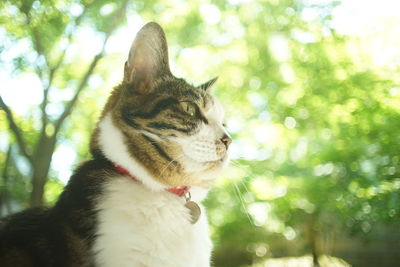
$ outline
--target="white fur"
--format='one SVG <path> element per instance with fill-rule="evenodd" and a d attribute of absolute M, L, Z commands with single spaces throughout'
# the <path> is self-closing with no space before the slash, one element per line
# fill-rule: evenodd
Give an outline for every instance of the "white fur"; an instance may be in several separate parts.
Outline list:
<path fill-rule="evenodd" d="M 96 256 L 96 262 L 97 266 L 140 267 L 210 267 L 211 242 L 208 236 L 208 228 L 204 208 L 200 203 L 202 214 L 197 224 L 190 224 L 189 219 L 189 211 L 184 205 L 185 199 L 166 191 L 155 193 L 125 176 L 115 179 L 106 186 L 104 195 L 99 201 L 99 222 L 96 240 L 94 246 L 94 252 Z"/>

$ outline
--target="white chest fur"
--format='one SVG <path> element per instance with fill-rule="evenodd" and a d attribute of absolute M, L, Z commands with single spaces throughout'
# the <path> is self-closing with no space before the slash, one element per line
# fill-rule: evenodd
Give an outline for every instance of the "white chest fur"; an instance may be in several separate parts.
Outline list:
<path fill-rule="evenodd" d="M 195 225 L 191 224 L 189 210 L 184 206 L 185 202 L 184 198 L 165 191 L 154 193 L 124 176 L 117 179 L 110 179 L 109 183 L 105 185 L 105 190 L 102 197 L 98 201 L 98 223 L 97 235 L 93 249 L 97 266 L 128 267 L 210 267 L 211 242 L 208 235 L 208 227 L 204 207 L 200 205 L 202 212 L 200 219 Z"/>

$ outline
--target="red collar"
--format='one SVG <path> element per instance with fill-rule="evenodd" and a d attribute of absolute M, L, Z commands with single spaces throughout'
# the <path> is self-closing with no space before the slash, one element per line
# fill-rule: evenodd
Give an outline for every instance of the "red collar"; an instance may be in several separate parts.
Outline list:
<path fill-rule="evenodd" d="M 179 187 L 175 187 L 166 189 L 166 191 L 170 192 L 179 196 L 182 196 L 190 192 L 190 186 L 181 186 Z M 138 182 L 140 182 L 136 177 L 129 173 L 129 171 L 122 167 L 118 165 L 114 164 L 114 168 L 118 173 L 123 175 L 127 175 L 134 180 Z"/>

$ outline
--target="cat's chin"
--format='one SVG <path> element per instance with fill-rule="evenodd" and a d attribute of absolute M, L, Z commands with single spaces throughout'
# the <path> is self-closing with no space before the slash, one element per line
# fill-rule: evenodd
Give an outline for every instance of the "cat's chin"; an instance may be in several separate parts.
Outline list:
<path fill-rule="evenodd" d="M 202 168 L 202 170 L 196 173 L 197 178 L 198 177 L 197 181 L 199 181 L 199 186 L 206 188 L 210 188 L 214 183 L 214 182 L 219 176 L 226 166 L 227 166 L 229 162 L 229 158 L 227 155 L 222 158 L 218 160 L 198 163 Z"/>
<path fill-rule="evenodd" d="M 217 170 L 222 171 L 223 168 L 227 165 L 228 161 L 228 157 L 226 156 L 222 158 L 214 161 L 209 161 L 202 163 L 205 166 L 206 170 L 206 171 L 210 171 Z"/>

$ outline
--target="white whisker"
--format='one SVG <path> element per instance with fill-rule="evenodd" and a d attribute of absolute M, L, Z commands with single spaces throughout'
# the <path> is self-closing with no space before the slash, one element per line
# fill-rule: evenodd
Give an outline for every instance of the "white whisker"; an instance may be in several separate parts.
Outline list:
<path fill-rule="evenodd" d="M 247 210 L 245 204 L 245 202 L 242 195 L 239 187 L 237 183 L 235 182 L 233 182 L 234 188 L 236 190 L 234 190 L 238 197 L 239 202 L 240 202 L 243 209 L 246 214 L 247 217 L 252 225 L 255 226 L 252 219 Z M 251 176 L 251 172 L 248 169 L 248 167 L 242 164 L 235 160 L 231 160 L 231 164 L 236 167 L 244 171 L 245 173 L 245 177 L 247 177 Z M 240 183 L 244 189 L 247 193 L 251 193 L 250 192 L 244 180 L 242 179 L 241 178 Z"/>
<path fill-rule="evenodd" d="M 176 159 L 172 159 L 163 169 L 160 173 L 160 175 L 161 177 L 164 173 L 173 162 L 179 162 L 176 160 L 178 160 L 184 156 L 182 155 L 178 156 Z M 175 169 L 177 166 L 177 164 L 174 168 L 174 171 Z"/>
<path fill-rule="evenodd" d="M 255 225 L 248 212 L 245 205 L 244 200 L 241 195 L 241 194 L 240 190 L 235 182 L 233 182 L 234 188 L 236 190 L 233 190 L 237 193 L 239 200 L 240 204 L 241 202 L 242 208 L 243 208 L 246 215 L 251 225 L 255 226 Z"/>

